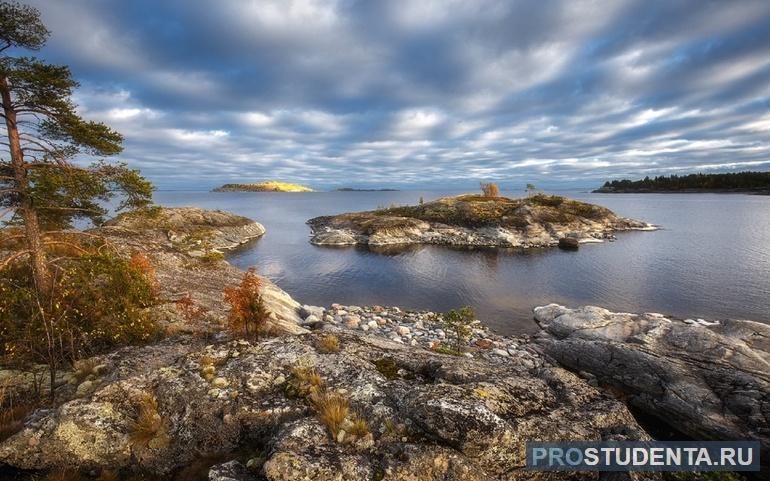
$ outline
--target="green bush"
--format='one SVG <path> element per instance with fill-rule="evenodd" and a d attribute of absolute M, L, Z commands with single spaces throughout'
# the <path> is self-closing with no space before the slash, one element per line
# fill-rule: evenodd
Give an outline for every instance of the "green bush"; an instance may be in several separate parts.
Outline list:
<path fill-rule="evenodd" d="M 0 273 L 0 342 L 3 347 L 0 357 L 2 363 L 22 365 L 29 362 L 43 362 L 55 370 L 56 366 L 71 363 L 80 358 L 103 351 L 111 347 L 148 341 L 159 333 L 158 327 L 146 308 L 154 304 L 157 294 L 157 284 L 144 256 L 129 261 L 113 254 L 87 254 L 57 264 L 53 271 L 53 287 L 48 298 L 42 299 L 34 288 L 31 271 L 27 262 L 8 265 Z"/>
<path fill-rule="evenodd" d="M 457 310 L 451 310 L 441 316 L 448 330 L 452 332 L 454 336 L 454 345 L 450 346 L 456 351 L 462 353 L 465 348 L 471 333 L 471 326 L 475 319 L 475 314 L 473 310 L 470 306 L 465 306 Z"/>

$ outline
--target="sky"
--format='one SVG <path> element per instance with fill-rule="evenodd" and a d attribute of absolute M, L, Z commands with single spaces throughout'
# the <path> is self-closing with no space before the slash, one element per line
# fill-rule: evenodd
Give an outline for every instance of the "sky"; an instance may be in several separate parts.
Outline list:
<path fill-rule="evenodd" d="M 161 189 L 207 189 L 226 182 L 250 182 L 269 179 L 299 182 L 317 187 L 467 188 L 489 180 L 514 189 L 531 182 L 540 187 L 594 187 L 608 179 L 735 170 L 770 170 L 770 1 L 748 1 L 643 1 L 349 0 L 32 0 L 52 34 L 48 44 L 39 54 L 48 61 L 68 64 L 81 84 L 75 99 L 83 116 L 108 123 L 127 137 L 120 159 L 139 169 Z"/>

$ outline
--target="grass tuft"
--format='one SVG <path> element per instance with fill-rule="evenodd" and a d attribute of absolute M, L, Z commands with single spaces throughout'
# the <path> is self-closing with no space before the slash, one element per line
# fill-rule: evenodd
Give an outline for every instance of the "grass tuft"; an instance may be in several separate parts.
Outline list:
<path fill-rule="evenodd" d="M 137 417 L 130 425 L 129 440 L 133 448 L 146 448 L 151 442 L 157 438 L 165 437 L 165 432 L 163 419 L 159 413 L 157 400 L 155 396 L 146 392 L 139 401 L 139 411 Z"/>
<path fill-rule="evenodd" d="M 337 336 L 329 334 L 323 336 L 316 342 L 316 348 L 319 352 L 324 353 L 334 353 L 339 352 L 340 348 L 339 340 Z"/>
<path fill-rule="evenodd" d="M 315 392 L 310 395 L 309 400 L 317 412 L 319 420 L 324 424 L 333 438 L 337 439 L 339 432 L 349 413 L 350 406 L 348 398 L 341 393 L 333 392 Z"/>

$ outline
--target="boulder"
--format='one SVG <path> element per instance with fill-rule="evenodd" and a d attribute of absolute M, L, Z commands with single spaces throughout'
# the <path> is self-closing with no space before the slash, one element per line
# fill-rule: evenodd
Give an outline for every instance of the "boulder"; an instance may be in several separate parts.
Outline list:
<path fill-rule="evenodd" d="M 562 249 L 569 250 L 574 250 L 579 248 L 579 242 L 577 238 L 573 237 L 563 237 L 558 240 L 558 247 Z"/>
<path fill-rule="evenodd" d="M 536 339 L 546 353 L 568 369 L 590 373 L 601 385 L 610 386 L 633 406 L 688 437 L 701 440 L 758 440 L 762 447 L 762 463 L 770 462 L 770 325 L 744 320 L 728 320 L 717 322 L 686 322 L 654 313 L 639 314 L 617 313 L 601 308 L 590 306 L 572 309 L 552 304 L 534 309 L 535 318 L 544 331 Z"/>

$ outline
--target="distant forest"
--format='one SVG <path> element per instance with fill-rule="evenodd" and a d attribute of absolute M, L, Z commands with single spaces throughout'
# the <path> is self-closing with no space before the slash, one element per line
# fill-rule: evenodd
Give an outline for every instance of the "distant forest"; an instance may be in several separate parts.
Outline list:
<path fill-rule="evenodd" d="M 683 176 L 674 175 L 668 176 L 645 177 L 641 180 L 633 181 L 629 179 L 609 181 L 593 192 L 614 193 L 645 192 L 715 192 L 722 191 L 745 192 L 770 192 L 770 172 L 739 172 L 737 173 L 705 174 L 700 173 Z"/>

